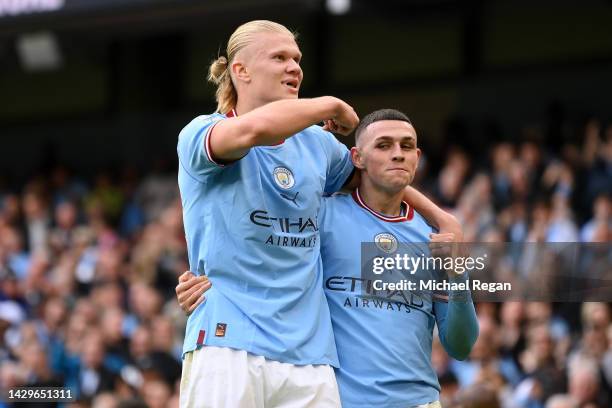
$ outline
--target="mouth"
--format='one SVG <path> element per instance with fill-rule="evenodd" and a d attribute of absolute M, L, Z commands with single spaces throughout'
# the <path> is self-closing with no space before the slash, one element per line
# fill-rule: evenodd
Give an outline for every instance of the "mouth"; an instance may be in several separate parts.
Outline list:
<path fill-rule="evenodd" d="M 290 79 L 292 80 L 283 81 L 282 84 L 290 90 L 294 92 L 297 92 L 299 88 L 299 83 L 297 79 Z"/>
<path fill-rule="evenodd" d="M 408 173 L 408 170 L 401 168 L 392 168 L 387 171 L 399 171 L 403 172 Z"/>

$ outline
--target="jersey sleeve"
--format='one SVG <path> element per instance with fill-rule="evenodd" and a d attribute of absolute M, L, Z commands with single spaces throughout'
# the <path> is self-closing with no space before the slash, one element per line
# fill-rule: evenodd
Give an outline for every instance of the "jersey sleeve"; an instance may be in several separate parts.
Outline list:
<path fill-rule="evenodd" d="M 202 181 L 208 176 L 223 169 L 224 165 L 215 161 L 210 148 L 210 135 L 217 123 L 224 119 L 223 115 L 214 114 L 209 116 L 201 116 L 196 118 L 191 122 L 180 132 L 178 141 L 177 150 L 180 165 L 193 177 Z"/>
<path fill-rule="evenodd" d="M 472 301 L 470 291 L 450 291 L 449 296 L 448 303 L 434 300 L 433 306 L 440 340 L 447 353 L 452 357 L 459 360 L 464 360 L 469 354 L 478 336 L 479 326 L 473 302 Z M 466 282 L 468 278 L 465 273 L 463 276 L 450 280 L 457 282 Z"/>
<path fill-rule="evenodd" d="M 346 146 L 340 142 L 329 132 L 322 131 L 325 135 L 325 147 L 327 155 L 327 172 L 324 193 L 330 194 L 339 191 L 351 175 L 354 169 L 350 155 L 350 153 Z"/>

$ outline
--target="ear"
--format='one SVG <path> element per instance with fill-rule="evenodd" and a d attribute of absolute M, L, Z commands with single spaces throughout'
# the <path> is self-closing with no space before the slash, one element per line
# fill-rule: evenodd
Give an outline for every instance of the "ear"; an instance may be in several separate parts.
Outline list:
<path fill-rule="evenodd" d="M 231 71 L 233 75 L 236 80 L 241 81 L 248 83 L 252 80 L 251 79 L 246 66 L 243 62 L 239 60 L 235 60 L 232 64 L 231 67 Z"/>
<path fill-rule="evenodd" d="M 414 174 L 416 174 L 416 172 L 419 167 L 420 160 L 421 154 L 421 150 L 418 148 L 416 148 L 417 159 L 416 160 L 414 163 Z"/>
<path fill-rule="evenodd" d="M 357 147 L 352 147 L 350 152 L 352 161 L 354 165 L 357 169 L 363 170 L 364 168 L 363 162 L 363 158 L 359 148 Z"/>

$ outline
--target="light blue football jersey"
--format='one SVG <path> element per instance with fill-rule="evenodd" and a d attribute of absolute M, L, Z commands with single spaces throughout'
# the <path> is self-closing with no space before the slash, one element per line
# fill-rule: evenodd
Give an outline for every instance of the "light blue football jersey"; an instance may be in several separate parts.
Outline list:
<path fill-rule="evenodd" d="M 178 142 L 179 172 L 178 178 L 183 208 L 184 225 L 188 247 L 190 269 L 199 275 L 207 274 L 213 285 L 206 295 L 206 300 L 188 318 L 183 353 L 208 345 L 240 349 L 272 360 L 300 365 L 313 364 L 338 364 L 328 306 L 323 292 L 318 213 L 323 193 L 338 191 L 353 171 L 348 149 L 329 133 L 316 126 L 311 126 L 277 146 L 258 146 L 251 149 L 245 157 L 227 166 L 216 164 L 210 152 L 209 135 L 215 124 L 227 116 L 218 114 L 196 118 L 181 131 Z"/>
<path fill-rule="evenodd" d="M 448 305 L 433 299 L 444 299 L 444 293 L 434 292 L 427 296 L 422 293 L 381 291 L 374 291 L 372 282 L 361 274 L 361 244 L 378 242 L 390 249 L 390 244 L 416 243 L 413 251 L 423 252 L 433 230 L 422 217 L 405 203 L 403 216 L 387 217 L 368 208 L 356 190 L 352 195 L 336 195 L 324 199 L 320 212 L 321 242 L 325 291 L 330 308 L 340 365 L 336 372 L 343 408 L 370 407 L 403 408 L 438 400 L 440 388 L 436 374 L 431 364 L 432 335 L 435 324 L 443 325 Z M 473 310 L 471 302 L 467 306 Z"/>

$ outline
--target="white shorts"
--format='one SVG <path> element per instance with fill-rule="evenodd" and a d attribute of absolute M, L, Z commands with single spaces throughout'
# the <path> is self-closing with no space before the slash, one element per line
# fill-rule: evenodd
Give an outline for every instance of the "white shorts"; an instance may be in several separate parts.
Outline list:
<path fill-rule="evenodd" d="M 439 401 L 436 401 L 426 404 L 419 405 L 413 408 L 442 408 L 442 407 Z"/>
<path fill-rule="evenodd" d="M 186 354 L 184 358 L 180 388 L 180 408 L 261 408 L 265 407 L 284 408 L 302 408 L 306 407 L 335 408 L 341 406 L 338 389 L 333 368 L 328 365 L 310 365 L 300 366 L 268 360 L 263 357 L 250 354 L 245 351 L 222 347 L 206 346 L 200 349 Z"/>

